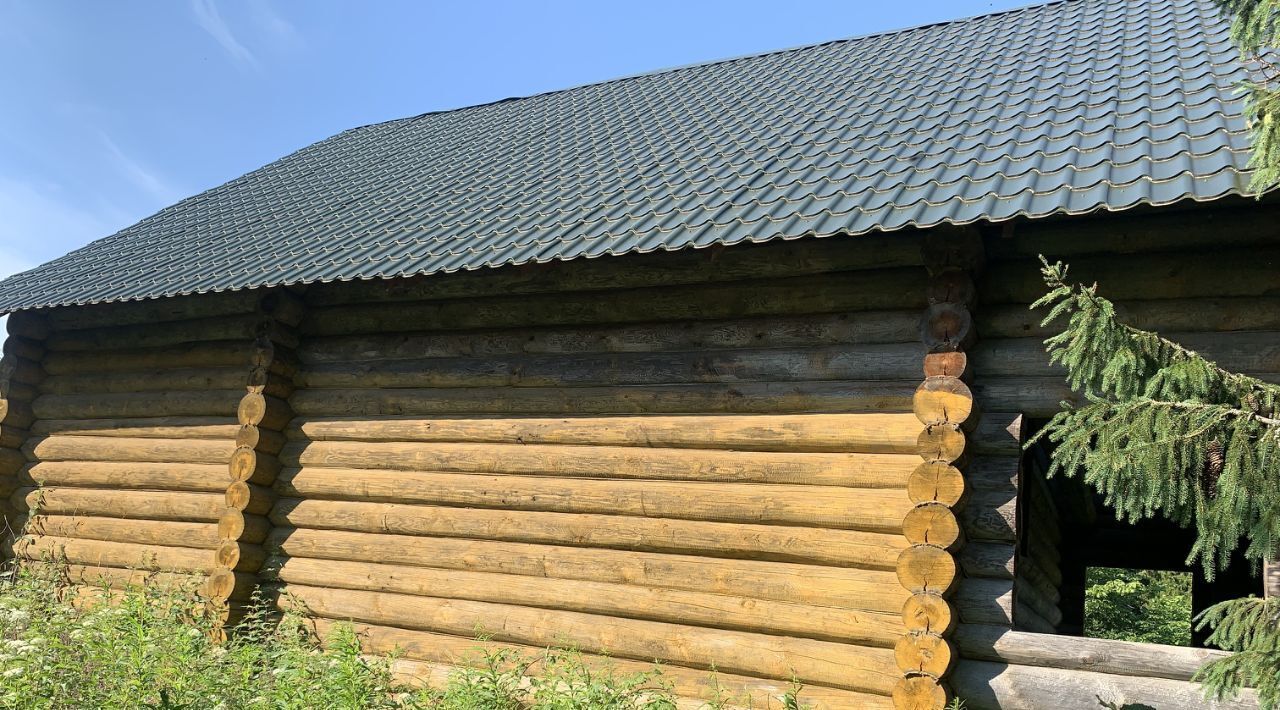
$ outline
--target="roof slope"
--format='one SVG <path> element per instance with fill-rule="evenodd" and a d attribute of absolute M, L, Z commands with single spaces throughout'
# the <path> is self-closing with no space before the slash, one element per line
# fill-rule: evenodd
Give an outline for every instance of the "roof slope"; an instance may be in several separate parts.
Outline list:
<path fill-rule="evenodd" d="M 0 283 L 0 312 L 37 307 L 135 299 L 293 283 L 423 274 L 529 262 L 936 225 L 1208 199 L 1244 192 L 1249 139 L 1235 85 L 1246 76 L 1213 0 L 1065 0 L 1009 12 L 662 72 L 349 130 L 162 211 L 107 238 Z"/>

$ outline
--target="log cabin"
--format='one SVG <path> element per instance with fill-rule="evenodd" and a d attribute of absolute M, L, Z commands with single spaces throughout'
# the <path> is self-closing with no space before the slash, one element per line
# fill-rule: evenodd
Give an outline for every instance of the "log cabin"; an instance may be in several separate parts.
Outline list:
<path fill-rule="evenodd" d="M 1047 450 L 1022 444 L 1072 393 L 1043 354 L 1038 254 L 1067 261 L 1139 326 L 1169 334 L 1230 368 L 1280 380 L 1280 204 L 1248 194 L 1249 130 L 1237 84 L 1248 76 L 1213 0 L 1065 0 L 1002 13 L 661 72 L 351 129 L 166 209 L 120 232 L 0 283 L 0 312 L 10 313 L 0 376 L 0 511 L 10 532 L 4 554 L 36 564 L 59 560 L 79 583 L 192 580 L 231 617 L 256 586 L 289 593 L 324 631 L 351 620 L 370 654 L 398 652 L 397 673 L 436 683 L 486 643 L 523 650 L 566 645 L 630 671 L 658 662 L 685 706 L 700 707 L 716 684 L 742 706 L 775 706 L 793 679 L 816 708 L 939 708 L 954 696 L 973 708 L 1251 708 L 1255 698 L 1206 702 L 1190 676 L 1218 651 L 1083 638 L 1084 570 L 1094 566 L 1184 570 L 1190 534 L 1157 521 L 1123 525 L 1078 481 L 1044 478 Z M 1242 564 L 1213 582 L 1196 579 L 1194 606 L 1263 590 L 1257 572 Z"/>

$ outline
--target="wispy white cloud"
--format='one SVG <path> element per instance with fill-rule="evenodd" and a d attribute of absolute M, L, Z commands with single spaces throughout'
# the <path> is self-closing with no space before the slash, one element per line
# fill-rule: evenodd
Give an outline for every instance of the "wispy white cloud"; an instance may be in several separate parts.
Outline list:
<path fill-rule="evenodd" d="M 259 0 L 253 4 L 253 17 L 256 25 L 275 41 L 278 45 L 290 48 L 296 48 L 302 45 L 302 36 L 294 25 L 275 11 L 267 0 Z"/>
<path fill-rule="evenodd" d="M 198 23 L 224 50 L 234 61 L 248 68 L 258 68 L 258 63 L 256 56 L 242 43 L 237 39 L 223 18 L 214 0 L 191 0 L 191 7 Z"/>
<path fill-rule="evenodd" d="M 146 167 L 123 152 L 119 146 L 109 137 L 105 134 L 100 134 L 100 138 L 116 170 L 136 186 L 152 197 L 166 204 L 174 202 L 182 196 L 182 192 L 166 182 L 153 170 Z"/>

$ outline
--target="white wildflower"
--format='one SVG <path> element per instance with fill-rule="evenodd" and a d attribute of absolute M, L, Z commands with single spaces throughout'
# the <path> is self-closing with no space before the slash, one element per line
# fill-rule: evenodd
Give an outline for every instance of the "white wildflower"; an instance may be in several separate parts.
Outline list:
<path fill-rule="evenodd" d="M 4 671 L 0 676 L 7 678 L 13 678 L 21 675 L 25 670 L 21 667 L 15 667 Z"/>

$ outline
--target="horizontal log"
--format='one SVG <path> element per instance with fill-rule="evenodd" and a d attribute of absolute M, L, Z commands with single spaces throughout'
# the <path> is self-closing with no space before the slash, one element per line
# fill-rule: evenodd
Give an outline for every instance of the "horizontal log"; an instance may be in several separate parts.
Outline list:
<path fill-rule="evenodd" d="M 645 662 L 665 658 L 681 665 L 784 680 L 794 679 L 835 687 L 885 694 L 897 679 L 891 651 L 819 641 L 733 631 L 720 631 L 659 622 L 624 619 L 574 612 L 405 595 L 286 585 L 283 589 L 311 613 L 318 616 L 456 634 L 485 633 L 495 640 L 541 646 L 563 643 L 590 653 L 603 653 Z"/>
<path fill-rule="evenodd" d="M 767 347 L 775 348 L 888 343 L 913 343 L 918 341 L 919 310 L 893 310 L 735 319 L 711 321 L 671 321 L 617 325 L 499 329 L 458 332 L 409 332 L 309 338 L 301 344 L 299 359 L 309 363 L 356 362 L 373 359 L 381 360 L 460 357 L 486 358 L 522 354 L 573 354 L 611 352 L 626 353 L 716 350 Z"/>
<path fill-rule="evenodd" d="M 1205 297 L 1249 297 L 1275 294 L 1275 274 L 1280 265 L 1280 247 L 1272 246 L 1233 249 L 1215 248 L 1207 261 L 1205 253 L 1148 253 L 1125 258 L 1110 254 L 1074 257 L 1070 262 L 1070 279 L 1074 282 L 1099 284 L 1099 294 L 1113 301 L 1136 299 L 1175 299 Z M 1011 303 L 1031 303 L 1046 291 L 1038 261 L 1030 259 L 1023 261 L 998 261 L 989 265 L 979 285 L 980 297 L 984 304 Z"/>
<path fill-rule="evenodd" d="M 382 417 L 364 420 L 338 419 L 301 419 L 290 429 L 290 437 L 317 441 L 362 441 L 443 442 L 540 445 L 552 444 L 805 452 L 850 452 L 884 454 L 914 454 L 920 425 L 912 414 L 863 413 L 859 414 L 621 416 L 605 417 L 523 418 L 444 418 Z"/>
<path fill-rule="evenodd" d="M 276 456 L 260 452 L 252 448 L 242 446 L 238 446 L 233 453 L 227 469 L 232 481 L 243 482 L 264 485 L 270 485 L 275 479 L 281 468 L 279 460 Z"/>
<path fill-rule="evenodd" d="M 27 337 L 12 335 L 0 340 L 0 357 L 14 357 L 36 362 L 42 361 L 46 353 L 41 341 Z"/>
<path fill-rule="evenodd" d="M 139 393 L 41 395 L 33 404 L 34 413 L 41 419 L 87 419 L 192 416 L 233 416 L 238 402 L 243 395 L 242 389 L 236 390 L 172 391 Z"/>
<path fill-rule="evenodd" d="M 855 244 L 829 240 L 782 242 L 757 245 L 735 245 L 732 249 L 714 250 L 697 249 L 629 256 L 624 260 L 599 259 L 571 264 L 551 263 L 492 270 L 453 273 L 447 278 L 426 277 L 366 280 L 320 285 L 308 291 L 305 299 L 314 306 L 366 301 L 374 302 L 466 298 L 478 295 L 529 294 L 572 290 L 589 291 L 627 289 L 655 285 L 671 286 L 806 274 L 916 266 L 920 264 L 919 240 L 897 234 L 859 237 Z M 843 278 L 854 282 L 866 275 L 861 273 L 842 274 Z"/>
<path fill-rule="evenodd" d="M 960 581 L 951 600 L 958 610 L 961 622 L 965 624 L 988 624 L 1009 627 L 1013 626 L 1013 582 L 1009 580 L 978 578 L 968 578 Z"/>
<path fill-rule="evenodd" d="M 283 433 L 275 430 L 265 429 L 259 426 L 251 424 L 239 425 L 233 436 L 237 448 L 247 448 L 259 453 L 276 454 L 282 449 L 286 442 L 286 438 Z"/>
<path fill-rule="evenodd" d="M 62 562 L 88 566 L 197 573 L 211 570 L 212 556 L 209 550 L 196 548 L 139 544 L 83 539 L 25 535 L 7 544 L 15 558 L 45 562 Z"/>
<path fill-rule="evenodd" d="M 521 296 L 511 295 L 402 303 L 391 309 L 380 303 L 313 308 L 301 327 L 307 335 L 329 335 L 403 331 L 406 323 L 413 323 L 423 330 L 458 330 L 560 325 L 565 326 L 669 320 L 705 320 L 805 313 L 828 313 L 924 307 L 923 269 L 906 268 L 859 273 L 855 276 L 841 273 L 707 285 L 654 287 L 606 292 L 568 292 Z"/>
<path fill-rule="evenodd" d="M 980 380 L 974 384 L 975 397 L 985 405 L 1007 409 L 1016 409 L 1033 418 L 1048 418 L 1062 409 L 1062 401 L 1077 403 L 1079 398 L 1069 387 L 1063 377 L 1035 377 L 1031 378 L 992 378 Z"/>
<path fill-rule="evenodd" d="M 899 614 L 909 594 L 895 583 L 894 573 L 888 572 L 749 560 L 729 560 L 693 556 L 516 543 L 313 530 L 278 527 L 269 534 L 265 548 L 287 556 L 329 560 L 366 561 L 435 568 L 626 584 Z"/>
<path fill-rule="evenodd" d="M 93 373 L 49 376 L 42 386 L 42 391 L 51 394 L 117 393 L 179 390 L 228 390 L 245 387 L 248 382 L 249 366 L 245 363 L 237 366 L 214 368 L 162 368 L 138 371 L 107 373 Z M 279 376 L 271 376 L 270 385 L 277 389 L 281 388 Z"/>
<path fill-rule="evenodd" d="M 29 440 L 23 449 L 33 461 L 80 461 L 159 463 L 228 464 L 235 444 L 230 440 L 129 438 L 53 435 Z"/>
<path fill-rule="evenodd" d="M 1101 673 L 1188 681 L 1206 663 L 1232 655 L 1221 650 L 1091 638 L 1030 633 L 989 625 L 962 625 L 956 632 L 954 639 L 964 657 L 975 660 L 994 661 L 1010 664 L 1097 672 Z"/>
<path fill-rule="evenodd" d="M 33 535 L 96 540 L 149 545 L 176 546 L 187 548 L 214 549 L 219 543 L 216 527 L 209 523 L 199 523 L 111 518 L 68 515 L 42 515 L 30 517 L 23 529 L 24 533 Z"/>
<path fill-rule="evenodd" d="M 262 543 L 272 528 L 270 521 L 261 515 L 246 514 L 233 508 L 226 508 L 217 521 L 216 526 L 218 539 L 224 541 L 235 541 L 251 543 Z"/>
<path fill-rule="evenodd" d="M 456 666 L 480 666 L 485 653 L 503 650 L 533 662 L 530 672 L 537 673 L 541 670 L 540 660 L 546 648 L 459 636 L 354 622 L 351 627 L 360 639 L 364 652 L 386 656 L 393 654 L 403 660 L 413 659 Z M 718 668 L 715 673 L 662 663 L 660 681 L 671 685 L 673 691 L 683 697 L 699 699 L 703 704 L 717 698 L 749 707 L 762 707 L 761 703 L 781 703 L 778 699 L 792 689 L 791 683 L 729 674 Z M 859 693 L 809 684 L 800 689 L 799 699 L 816 707 L 846 710 L 889 710 L 891 703 L 883 696 Z M 579 652 L 581 661 L 598 674 L 635 675 L 652 673 L 655 668 L 652 662 L 583 654 Z M 317 617 L 312 623 L 321 638 L 328 638 L 339 622 Z"/>
<path fill-rule="evenodd" d="M 176 321 L 259 312 L 259 303 L 264 294 L 257 290 L 240 290 L 117 303 L 85 305 L 52 309 L 48 315 L 48 323 L 53 329 L 62 330 L 145 324 L 163 324 L 167 327 Z"/>
<path fill-rule="evenodd" d="M 1101 704 L 1118 707 L 1178 708 L 1188 710 L 1257 710 L 1256 694 L 1246 690 L 1240 699 L 1212 702 L 1205 700 L 1201 685 L 1177 680 L 1139 677 L 968 660 L 962 660 L 948 679 L 957 696 L 966 699 L 966 707 L 976 710 L 1038 710 L 1042 708 L 1076 708 L 1097 707 Z"/>
<path fill-rule="evenodd" d="M 254 594 L 259 588 L 259 580 L 256 572 L 235 572 L 225 569 L 219 569 L 211 572 L 205 577 L 198 593 L 206 599 L 214 602 L 223 603 L 228 601 L 237 602 L 247 602 L 253 600 Z"/>
<path fill-rule="evenodd" d="M 48 336 L 50 329 L 44 312 L 28 310 L 8 314 L 6 330 L 11 335 L 36 340 L 43 340 Z"/>
<path fill-rule="evenodd" d="M 235 481 L 226 487 L 224 498 L 227 507 L 233 509 L 241 511 L 249 515 L 265 515 L 273 508 L 277 497 L 270 488 L 243 481 Z"/>
<path fill-rule="evenodd" d="M 252 341 L 257 335 L 263 320 L 261 316 L 251 314 L 214 317 L 173 322 L 160 327 L 147 323 L 123 326 L 104 326 L 82 329 L 53 331 L 45 341 L 46 348 L 52 352 L 85 351 L 105 352 L 115 350 L 132 350 L 140 348 L 154 348 L 209 341 L 243 340 Z"/>
<path fill-rule="evenodd" d="M 24 392 L 14 391 L 28 388 L 28 386 L 11 383 L 0 382 L 0 426 L 9 427 L 28 428 L 36 421 L 36 415 L 31 400 L 34 396 L 34 392 Z"/>
<path fill-rule="evenodd" d="M 905 380 L 917 375 L 924 352 L 922 344 L 894 344 L 848 345 L 821 348 L 729 350 L 701 350 L 684 352 L 534 355 L 383 360 L 314 364 L 298 373 L 300 387 L 332 388 L 533 387 L 565 387 L 595 385 L 638 385 L 825 380 Z"/>
<path fill-rule="evenodd" d="M 906 542 L 900 535 L 773 525 L 756 525 L 628 517 L 624 516 L 515 511 L 282 498 L 269 515 L 275 524 L 285 527 L 466 538 L 714 556 L 892 570 Z"/>
<path fill-rule="evenodd" d="M 26 429 L 11 425 L 0 423 L 0 448 L 9 449 L 19 449 L 32 434 Z M 40 422 L 35 422 L 34 426 Z"/>
<path fill-rule="evenodd" d="M 572 611 L 631 619 L 640 619 L 711 628 L 774 634 L 888 648 L 905 632 L 899 615 L 885 612 L 857 612 L 839 608 L 619 584 L 353 562 L 276 557 L 266 561 L 263 578 L 307 586 L 414 595 Z"/>
<path fill-rule="evenodd" d="M 877 488 L 901 488 L 920 460 L 915 454 L 782 453 L 624 447 L 512 444 L 361 442 L 309 442 L 288 444 L 279 457 L 284 466 L 354 468 L 372 468 L 385 470 L 512 474 L 613 479 L 653 479 L 657 480 L 814 485 Z"/>
<path fill-rule="evenodd" d="M 1004 579 L 1013 579 L 1014 573 L 1015 546 L 1009 543 L 993 542 L 968 542 L 961 550 L 958 557 L 965 574 L 970 577 L 984 577 Z"/>
<path fill-rule="evenodd" d="M 990 456 L 1021 456 L 1024 433 L 1023 415 L 1015 410 L 1001 410 L 993 408 L 979 396 L 978 401 L 984 410 L 975 428 L 969 434 L 972 452 L 977 455 Z"/>
<path fill-rule="evenodd" d="M 1053 596 L 1057 596 L 1056 590 L 1046 590 L 1024 579 L 1020 573 L 1015 583 L 1018 589 L 1018 604 L 1024 604 L 1055 630 L 1062 624 L 1062 611 L 1057 605 L 1057 600 L 1050 597 L 1046 592 L 1050 591 L 1054 592 Z M 1022 559 L 1020 566 L 1026 568 L 1026 561 Z"/>
<path fill-rule="evenodd" d="M 204 573 L 186 573 L 73 564 L 54 564 L 27 560 L 22 563 L 24 567 L 56 575 L 73 585 L 102 588 L 113 590 L 168 590 L 180 594 L 197 594 L 204 579 Z"/>
<path fill-rule="evenodd" d="M 1274 206 L 1251 203 L 1246 207 L 1227 207 L 1180 209 L 1163 209 L 1140 214 L 1118 215 L 1111 213 L 1094 217 L 1077 217 L 1067 220 L 1046 220 L 1018 224 L 1015 238 L 986 241 L 985 248 L 987 257 L 992 260 L 1036 259 L 1041 253 L 1056 259 L 1078 255 L 1101 254 L 1111 255 L 1174 250 L 1199 251 L 1193 258 L 1224 248 L 1252 245 L 1271 246 L 1275 244 L 1274 226 L 1280 218 L 1280 211 Z"/>
<path fill-rule="evenodd" d="M 1016 516 L 1017 502 L 1016 491 L 1012 494 L 1002 491 L 979 490 L 971 493 L 959 514 L 967 538 L 972 540 L 993 541 L 1015 541 L 1017 536 L 1017 525 Z"/>
<path fill-rule="evenodd" d="M 787 524 L 892 533 L 900 530 L 903 517 L 911 505 L 904 489 L 822 488 L 793 485 L 579 479 L 507 475 L 461 474 L 309 467 L 283 470 L 274 485 L 278 493 L 286 497 L 332 499 L 397 503 L 421 503 L 552 512 L 589 513 L 728 522 Z"/>
<path fill-rule="evenodd" d="M 212 554 L 213 565 L 212 569 L 228 570 L 246 573 L 254 573 L 258 572 L 266 558 L 266 552 L 261 546 L 237 541 L 222 541 Z"/>
<path fill-rule="evenodd" d="M 163 368 L 198 368 L 243 367 L 249 365 L 253 347 L 251 338 L 236 338 L 231 340 L 198 342 L 150 348 L 138 347 L 111 350 L 106 354 L 93 350 L 47 353 L 41 364 L 49 375 L 72 375 L 90 373 L 109 373 L 139 371 Z"/>
<path fill-rule="evenodd" d="M 1014 617 L 1016 622 L 1015 628 L 1025 631 L 1046 634 L 1056 634 L 1057 630 L 1053 623 L 1041 616 L 1036 610 L 1021 599 L 1020 595 L 1015 602 Z"/>
<path fill-rule="evenodd" d="M 90 488 L 180 491 L 217 493 L 225 490 L 228 483 L 226 466 L 214 464 L 54 461 L 43 461 L 26 466 L 17 478 L 21 484 L 30 486 L 39 485 Z"/>
<path fill-rule="evenodd" d="M 40 385 L 46 381 L 46 374 L 38 361 L 11 355 L 0 356 L 0 379 L 33 386 Z"/>
<path fill-rule="evenodd" d="M 1116 303 L 1116 312 L 1120 321 L 1140 329 L 1160 332 L 1233 331 L 1280 331 L 1280 296 L 1258 296 L 1232 298 L 1228 297 L 1121 301 Z M 975 315 L 978 330 L 984 339 L 1031 338 L 1042 339 L 1060 329 L 1061 325 L 1041 326 L 1046 311 L 1032 311 L 1024 304 L 991 305 L 979 309 Z M 1099 294 L 1109 298 L 1105 282 Z M 1210 270 L 1219 281 L 1223 278 L 1218 272 Z"/>
<path fill-rule="evenodd" d="M 965 480 L 972 491 L 1013 496 L 1017 494 L 1019 487 L 1021 461 L 1019 456 L 990 456 L 980 455 L 971 459 L 965 468 Z"/>
<path fill-rule="evenodd" d="M 298 415 L 326 416 L 490 413 L 494 414 L 713 413 L 785 413 L 811 411 L 886 412 L 909 412 L 916 381 L 826 381 L 820 382 L 666 385 L 639 387 L 515 388 L 398 389 L 390 390 L 362 389 L 298 390 L 289 401 Z"/>
<path fill-rule="evenodd" d="M 236 435 L 238 425 L 233 417 L 192 416 L 188 417 L 171 417 L 48 420 L 43 418 L 31 426 L 31 433 L 40 436 L 57 435 L 135 438 L 228 440 Z"/>
<path fill-rule="evenodd" d="M 27 463 L 27 458 L 22 451 L 16 449 L 0 448 L 0 477 L 11 477 L 16 475 L 20 469 L 24 467 Z"/>
<path fill-rule="evenodd" d="M 1280 331 L 1240 331 L 1236 332 L 1161 332 L 1162 336 L 1198 353 L 1228 370 L 1240 372 L 1280 373 Z M 983 340 L 973 351 L 974 369 L 979 378 L 1007 377 L 1065 377 L 1065 369 L 1050 364 L 1042 337 Z"/>
<path fill-rule="evenodd" d="M 44 487 L 40 488 L 21 488 L 14 492 L 10 502 L 20 511 L 38 511 L 43 514 L 60 515 L 83 515 L 135 519 L 168 520 L 188 522 L 216 522 L 225 508 L 222 494 L 157 491 L 129 491 L 81 488 Z"/>
<path fill-rule="evenodd" d="M 286 400 L 259 392 L 249 392 L 242 397 L 237 406 L 237 420 L 242 425 L 252 425 L 260 429 L 275 430 L 281 430 L 294 416 L 293 411 Z"/>

